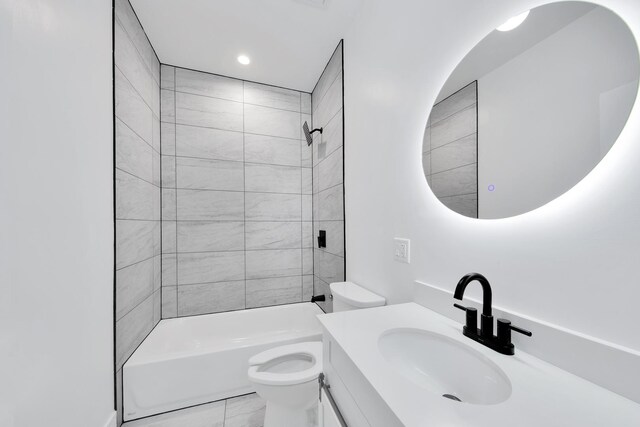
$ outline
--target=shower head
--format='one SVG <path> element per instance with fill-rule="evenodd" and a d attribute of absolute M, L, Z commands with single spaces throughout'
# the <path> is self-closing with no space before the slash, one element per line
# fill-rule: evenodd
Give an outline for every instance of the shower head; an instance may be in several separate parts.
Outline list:
<path fill-rule="evenodd" d="M 312 134 L 317 131 L 321 134 L 323 133 L 323 128 L 318 128 L 311 131 L 309 129 L 308 123 L 305 121 L 303 125 L 303 129 L 308 146 L 312 144 L 313 140 L 312 138 Z"/>

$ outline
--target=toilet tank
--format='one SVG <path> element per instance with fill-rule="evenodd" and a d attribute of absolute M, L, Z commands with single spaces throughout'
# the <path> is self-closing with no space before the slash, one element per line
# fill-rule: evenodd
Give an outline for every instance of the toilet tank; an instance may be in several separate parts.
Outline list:
<path fill-rule="evenodd" d="M 333 312 L 351 310 L 374 307 L 383 306 L 386 302 L 385 298 L 378 295 L 352 282 L 338 282 L 329 284 L 333 298 Z"/>

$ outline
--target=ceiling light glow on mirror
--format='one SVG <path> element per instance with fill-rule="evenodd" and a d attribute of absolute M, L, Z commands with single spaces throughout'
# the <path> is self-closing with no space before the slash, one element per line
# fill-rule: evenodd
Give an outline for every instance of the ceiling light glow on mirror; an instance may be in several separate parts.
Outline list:
<path fill-rule="evenodd" d="M 499 31 L 504 32 L 513 30 L 519 26 L 525 21 L 531 11 L 528 10 L 518 15 L 513 17 L 508 20 L 503 24 L 496 29 Z"/>
<path fill-rule="evenodd" d="M 251 61 L 249 57 L 245 55 L 239 55 L 237 58 L 238 62 L 243 65 L 249 65 Z"/>

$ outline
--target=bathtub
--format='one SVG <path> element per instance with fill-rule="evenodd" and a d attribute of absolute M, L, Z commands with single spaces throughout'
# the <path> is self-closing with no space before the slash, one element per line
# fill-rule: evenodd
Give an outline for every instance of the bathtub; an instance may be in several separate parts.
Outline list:
<path fill-rule="evenodd" d="M 303 341 L 321 341 L 321 328 L 316 316 L 323 313 L 314 302 L 285 305 L 173 319 L 162 320 L 143 342 L 123 366 L 123 413 L 125 421 L 249 393 L 254 391 L 247 378 L 248 360 L 252 355 L 276 346 Z"/>

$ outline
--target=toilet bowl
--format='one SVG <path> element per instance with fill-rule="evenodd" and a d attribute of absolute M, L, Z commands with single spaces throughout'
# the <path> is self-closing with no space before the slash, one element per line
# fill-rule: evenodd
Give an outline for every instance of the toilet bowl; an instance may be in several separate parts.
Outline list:
<path fill-rule="evenodd" d="M 322 370 L 322 342 L 302 342 L 274 348 L 255 355 L 249 361 L 248 376 L 258 394 L 267 401 L 264 427 L 315 427 L 317 423 L 318 377 Z M 333 298 L 333 312 L 383 306 L 387 302 L 384 298 L 351 282 L 340 282 L 329 285 Z"/>
<path fill-rule="evenodd" d="M 322 370 L 322 342 L 302 342 L 278 347 L 262 352 L 252 357 L 249 361 L 248 377 L 255 387 L 257 393 L 267 401 L 264 427 L 310 427 L 316 425 L 316 416 L 318 393 L 318 377 Z"/>

